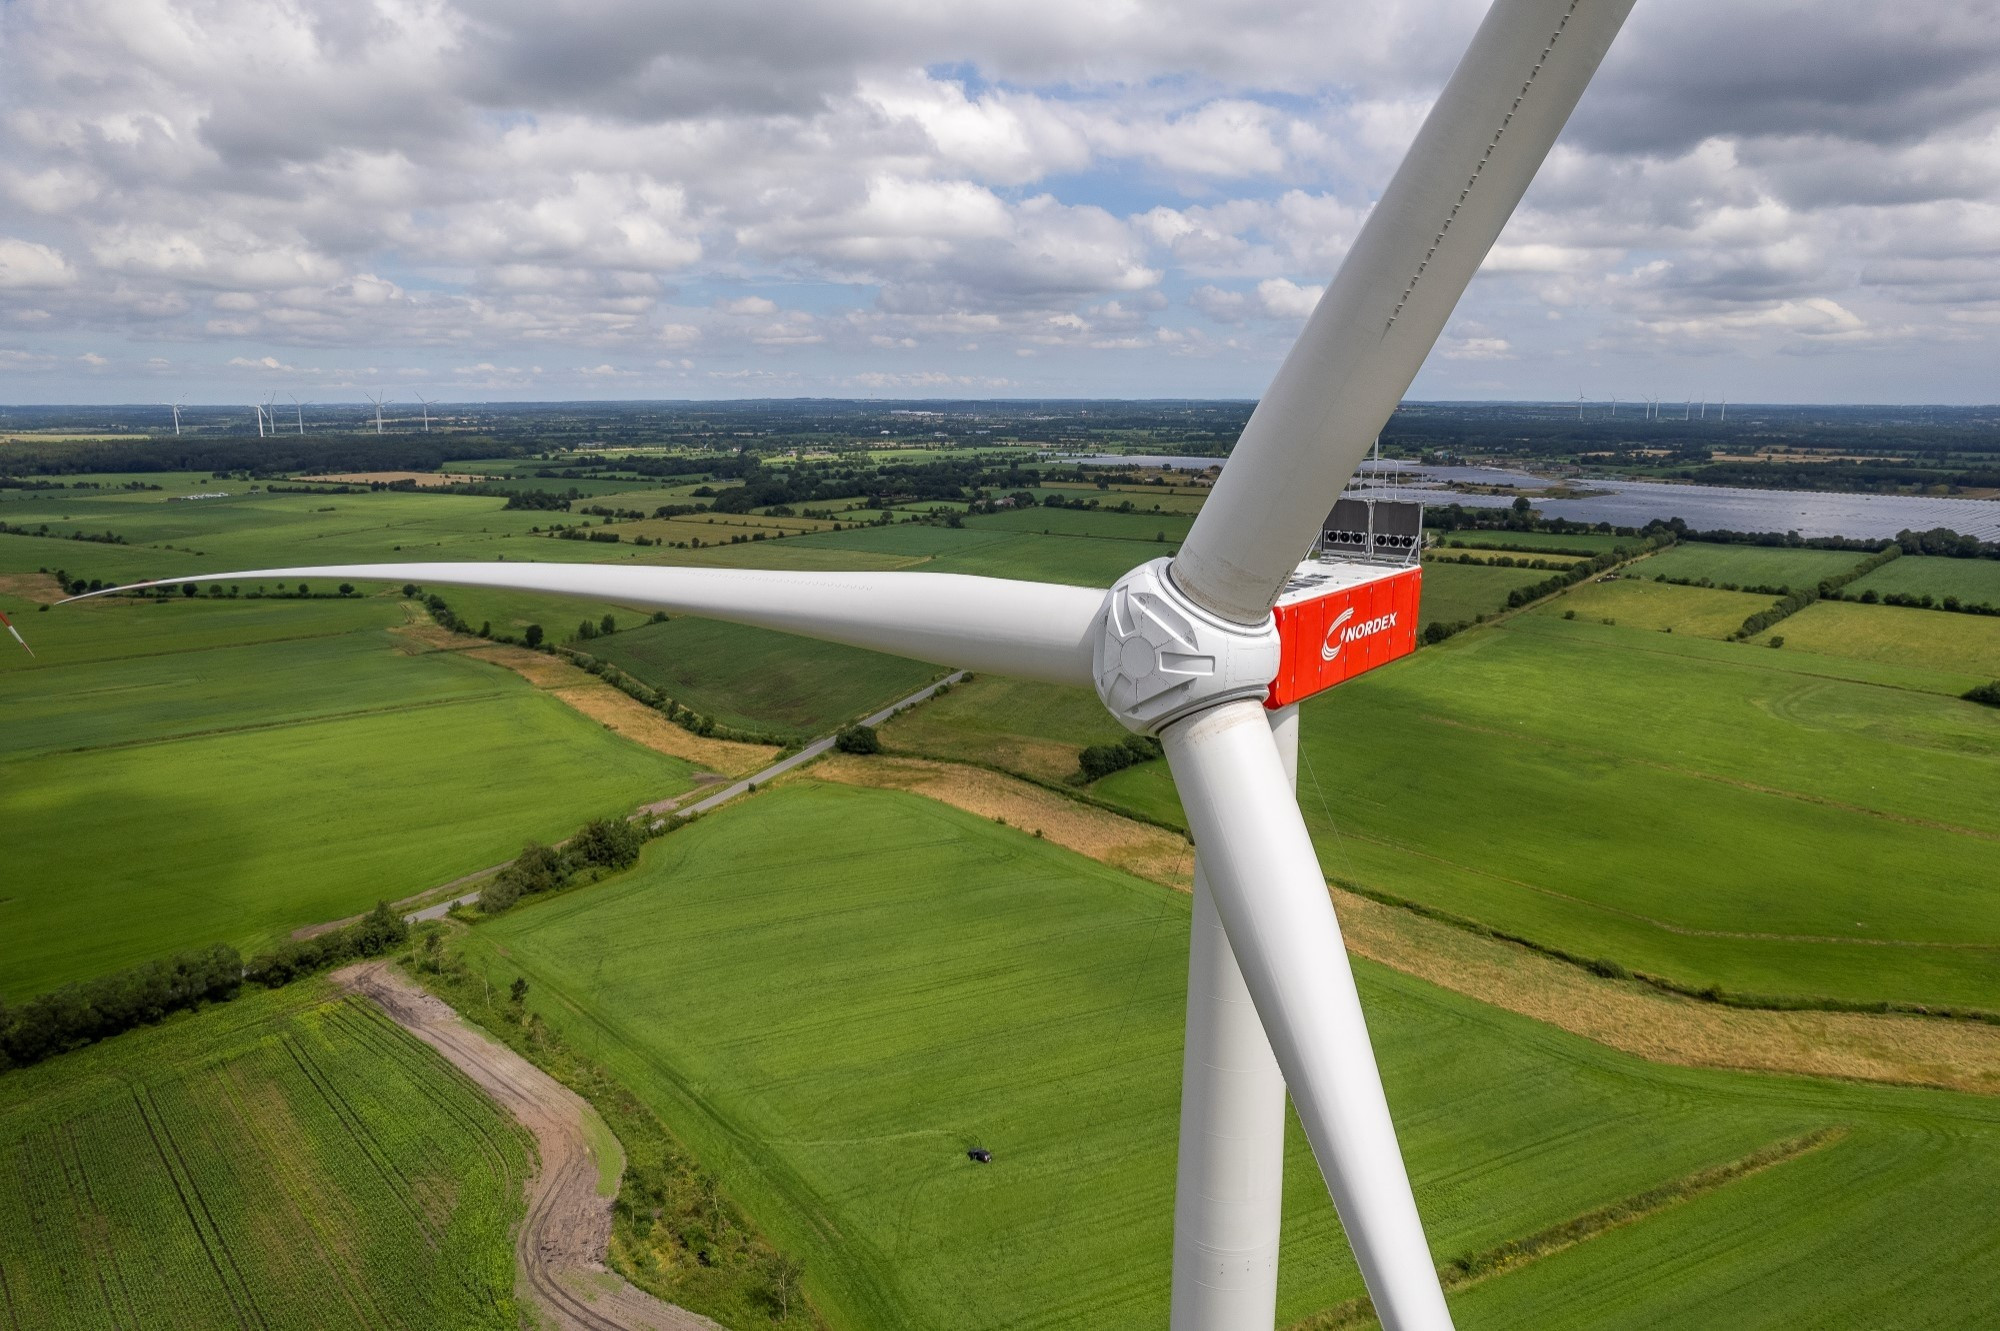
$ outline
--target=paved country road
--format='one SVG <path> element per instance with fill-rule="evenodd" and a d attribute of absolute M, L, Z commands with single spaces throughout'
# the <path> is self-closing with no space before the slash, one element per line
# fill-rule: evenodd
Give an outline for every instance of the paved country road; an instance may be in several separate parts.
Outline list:
<path fill-rule="evenodd" d="M 836 743 L 836 736 L 828 735 L 813 741 L 795 754 L 729 785 L 686 808 L 673 810 L 683 815 L 706 813 L 766 782 L 825 754 Z M 860 724 L 870 726 L 882 724 L 899 712 L 929 699 L 942 688 L 963 680 L 967 673 L 959 670 L 863 719 Z M 473 891 L 435 904 L 407 915 L 410 922 L 443 918 L 454 904 L 471 904 L 478 899 L 479 891 Z M 491 873 L 504 866 L 498 865 L 458 880 L 462 882 Z M 647 806 L 647 813 L 664 813 L 672 802 Z"/>
<path fill-rule="evenodd" d="M 717 1322 L 654 1298 L 607 1271 L 604 1264 L 612 1223 L 613 1199 L 598 1195 L 599 1167 L 590 1150 L 584 1126 L 590 1107 L 581 1097 L 512 1051 L 461 1020 L 452 1008 L 379 960 L 345 967 L 329 977 L 346 989 L 372 999 L 398 1024 L 441 1054 L 534 1134 L 539 1150 L 540 1166 L 528 1181 L 527 1211 L 516 1240 L 517 1283 L 560 1331 L 725 1331 Z"/>

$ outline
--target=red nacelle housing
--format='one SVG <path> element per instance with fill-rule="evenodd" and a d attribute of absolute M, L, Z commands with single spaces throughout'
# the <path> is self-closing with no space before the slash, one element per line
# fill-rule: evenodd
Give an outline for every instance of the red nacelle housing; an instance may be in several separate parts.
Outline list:
<path fill-rule="evenodd" d="M 1264 706 L 1275 711 L 1415 651 L 1422 574 L 1419 566 L 1396 568 L 1345 562 L 1312 561 L 1301 564 L 1273 609 L 1282 643 L 1280 670 L 1271 685 Z"/>

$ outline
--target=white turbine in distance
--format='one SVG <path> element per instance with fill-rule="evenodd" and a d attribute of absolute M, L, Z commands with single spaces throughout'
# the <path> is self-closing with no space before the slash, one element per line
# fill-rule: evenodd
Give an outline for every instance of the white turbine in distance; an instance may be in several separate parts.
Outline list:
<path fill-rule="evenodd" d="M 385 395 L 380 393 L 366 395 L 374 404 L 375 429 L 379 436 L 384 432 L 382 413 L 382 407 Z"/>
<path fill-rule="evenodd" d="M 259 438 L 266 437 L 266 416 L 262 405 L 253 403 L 253 408 L 256 412 Z"/>
<path fill-rule="evenodd" d="M 304 435 L 302 409 L 302 404 L 296 394 L 288 394 L 293 400 L 295 407 L 295 415 L 296 431 L 300 436 Z"/>
<path fill-rule="evenodd" d="M 726 619 L 977 671 L 1094 688 L 1125 727 L 1161 738 L 1197 848 L 1176 1201 L 1171 1324 L 1175 1331 L 1241 1331 L 1274 1323 L 1286 1093 L 1290 1093 L 1385 1331 L 1442 1331 L 1452 1325 L 1421 1226 L 1325 880 L 1295 798 L 1296 706 L 1266 712 L 1303 647 L 1309 659 L 1364 656 L 1371 621 L 1285 635 L 1277 605 L 1329 510 L 1399 402 L 1602 60 L 1634 0 L 1497 0 L 1248 424 L 1178 554 L 1139 566 L 1106 590 L 947 574 L 797 572 L 555 564 L 387 564 L 258 570 L 161 581 L 309 577 L 490 587 L 570 594 Z"/>
<path fill-rule="evenodd" d="M 184 402 L 184 396 L 172 402 L 162 402 L 161 405 L 169 408 L 172 414 L 175 435 L 180 437 L 181 431 L 180 409 Z"/>
<path fill-rule="evenodd" d="M 429 433 L 428 407 L 433 404 L 434 400 L 427 399 L 420 394 L 414 394 L 422 407 L 422 432 Z"/>

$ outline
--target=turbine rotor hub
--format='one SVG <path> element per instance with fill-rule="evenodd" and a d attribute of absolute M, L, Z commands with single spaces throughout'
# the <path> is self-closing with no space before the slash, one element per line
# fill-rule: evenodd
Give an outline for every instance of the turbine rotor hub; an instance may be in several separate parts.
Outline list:
<path fill-rule="evenodd" d="M 1281 648 L 1277 625 L 1271 616 L 1254 628 L 1225 619 L 1200 607 L 1173 583 L 1169 558 L 1158 558 L 1129 571 L 1107 594 L 1101 632 L 1093 647 L 1093 672 L 1100 698 L 1124 727 L 1138 734 L 1156 734 L 1173 721 L 1224 702 L 1248 698 L 1263 699 L 1279 669 Z"/>

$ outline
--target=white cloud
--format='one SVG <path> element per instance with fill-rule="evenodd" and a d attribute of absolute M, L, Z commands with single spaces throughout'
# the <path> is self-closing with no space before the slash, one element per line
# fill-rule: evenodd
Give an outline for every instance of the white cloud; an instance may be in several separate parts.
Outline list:
<path fill-rule="evenodd" d="M 290 348 L 380 349 L 401 364 L 495 391 L 550 391 L 548 364 L 631 365 L 723 390 L 856 388 L 918 351 L 965 392 L 983 378 L 1028 391 L 1255 392 L 1342 257 L 1484 8 L 1483 0 L 1364 0 L 1334 9 L 1293 0 L 1165 0 L 1146 6 L 988 0 L 917 6 L 902 0 L 787 0 L 781 7 L 581 0 L 551 11 L 523 0 L 285 0 L 19 0 L 0 8 L 0 189 L 13 235 L 0 238 L 0 315 L 51 382 L 167 356 L 239 377 L 310 373 Z M 1605 379 L 1678 361 L 1703 374 L 1718 357 L 1771 385 L 1758 394 L 1895 397 L 1912 376 L 1987 397 L 2000 330 L 2000 10 L 1919 0 L 1897 7 L 1690 0 L 1642 7 L 1475 287 L 1419 391 L 1452 392 L 1460 365 L 1505 355 L 1521 391 L 1562 391 L 1584 359 Z M 642 391 L 643 374 L 600 377 Z"/>

